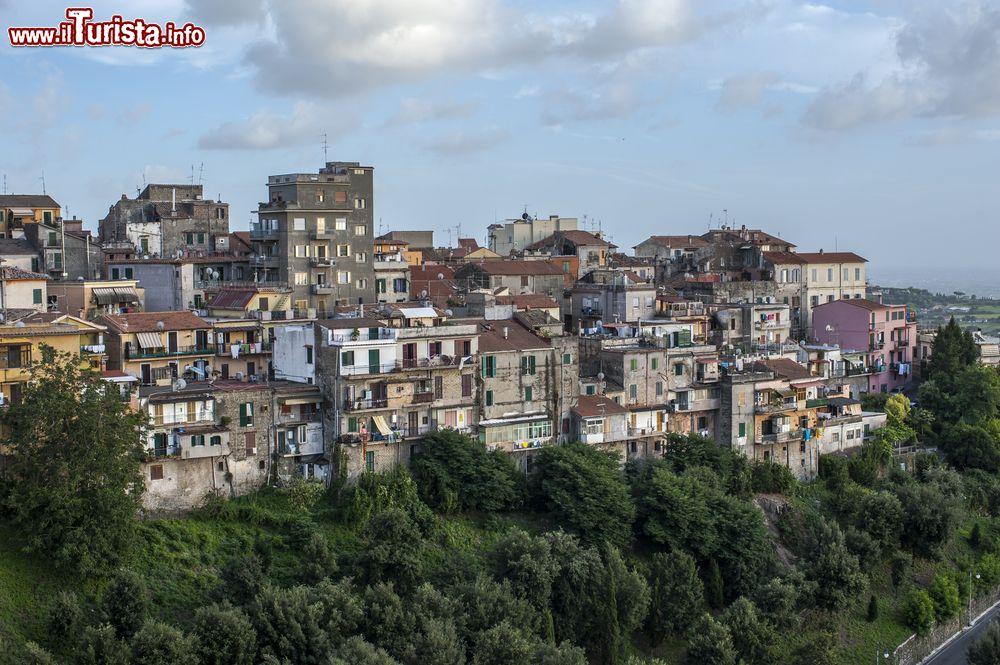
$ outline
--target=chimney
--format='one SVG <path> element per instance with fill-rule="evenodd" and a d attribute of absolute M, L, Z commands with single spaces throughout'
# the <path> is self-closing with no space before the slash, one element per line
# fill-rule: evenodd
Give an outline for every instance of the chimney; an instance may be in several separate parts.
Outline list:
<path fill-rule="evenodd" d="M 509 329 L 506 325 L 502 329 L 502 334 L 504 339 L 508 339 Z"/>
<path fill-rule="evenodd" d="M 172 188 L 171 212 L 172 214 L 176 213 L 176 188 Z"/>

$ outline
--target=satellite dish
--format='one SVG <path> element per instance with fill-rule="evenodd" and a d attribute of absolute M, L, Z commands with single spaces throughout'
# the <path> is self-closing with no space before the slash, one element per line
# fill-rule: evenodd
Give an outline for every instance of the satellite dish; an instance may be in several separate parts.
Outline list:
<path fill-rule="evenodd" d="M 183 378 L 178 378 L 173 382 L 172 387 L 173 391 L 178 391 L 182 390 L 186 387 L 187 383 Z"/>
<path fill-rule="evenodd" d="M 162 321 L 157 321 L 157 322 L 156 326 L 158 330 L 163 331 L 165 327 L 164 321 L 160 320 Z"/>
<path fill-rule="evenodd" d="M 15 325 L 16 328 L 22 328 L 26 327 L 26 323 L 25 325 L 24 321 L 17 321 Z"/>
<path fill-rule="evenodd" d="M 527 221 L 529 218 L 529 216 L 527 212 L 524 212 L 522 215 L 522 220 L 523 220 Z"/>
<path fill-rule="evenodd" d="M 604 327 L 603 326 L 603 324 L 602 320 L 597 320 L 595 323 L 595 327 L 600 328 Z"/>
<path fill-rule="evenodd" d="M 438 273 L 437 275 L 437 279 L 439 280 L 443 280 L 444 278 L 444 277 L 443 273 Z"/>
<path fill-rule="evenodd" d="M 426 289 L 421 291 L 421 298 L 427 298 L 428 293 Z"/>
<path fill-rule="evenodd" d="M 603 381 L 605 377 L 605 375 L 603 372 L 599 372 L 597 376 L 597 377 L 599 381 Z"/>
<path fill-rule="evenodd" d="M 832 332 L 834 331 L 834 327 L 830 324 L 827 324 L 825 327 L 826 332 Z"/>
<path fill-rule="evenodd" d="M 449 309 L 445 310 L 446 315 L 450 317 L 451 316 L 453 316 L 453 311 L 452 309 Z"/>

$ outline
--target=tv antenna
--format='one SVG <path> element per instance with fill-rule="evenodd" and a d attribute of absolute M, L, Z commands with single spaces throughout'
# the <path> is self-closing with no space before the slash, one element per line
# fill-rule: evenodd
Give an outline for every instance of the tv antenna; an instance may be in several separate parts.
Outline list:
<path fill-rule="evenodd" d="M 41 171 L 41 176 L 40 178 L 42 186 L 42 192 L 44 196 L 46 193 L 44 170 Z"/>
<path fill-rule="evenodd" d="M 189 183 L 192 185 L 194 184 L 194 165 L 192 162 L 190 169 Z"/>
<path fill-rule="evenodd" d="M 328 148 L 327 133 L 323 133 L 323 144 L 324 163 L 326 163 L 328 158 Z"/>
<path fill-rule="evenodd" d="M 5 173 L 3 176 L 3 194 L 6 195 L 7 193 L 7 177 Z"/>
<path fill-rule="evenodd" d="M 203 174 L 204 164 L 205 163 L 201 162 L 199 168 L 199 172 L 198 183 L 199 185 L 203 183 Z"/>

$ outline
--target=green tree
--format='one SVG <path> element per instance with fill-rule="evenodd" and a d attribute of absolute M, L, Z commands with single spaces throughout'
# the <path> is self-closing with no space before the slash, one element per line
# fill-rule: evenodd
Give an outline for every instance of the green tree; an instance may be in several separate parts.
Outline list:
<path fill-rule="evenodd" d="M 121 570 L 116 573 L 102 593 L 101 605 L 105 621 L 114 628 L 117 637 L 128 640 L 133 636 L 145 622 L 149 611 L 149 596 L 143 580 L 131 570 Z"/>
<path fill-rule="evenodd" d="M 459 637 L 455 622 L 452 618 L 425 618 L 420 623 L 420 627 L 413 638 L 414 658 L 411 662 L 415 665 L 465 665 L 465 647 Z"/>
<path fill-rule="evenodd" d="M 301 577 L 304 583 L 312 584 L 331 577 L 336 574 L 338 567 L 336 557 L 327 539 L 321 533 L 312 533 L 302 548 Z"/>
<path fill-rule="evenodd" d="M 654 642 L 658 644 L 668 635 L 684 635 L 701 615 L 704 603 L 704 587 L 698 575 L 695 561 L 689 554 L 679 551 L 668 553 L 656 553 L 651 557 L 649 581 L 651 600 L 648 621 L 649 632 Z"/>
<path fill-rule="evenodd" d="M 862 592 L 866 586 L 866 579 L 859 566 L 858 559 L 848 551 L 843 534 L 836 523 L 819 518 L 810 525 L 803 546 L 803 555 L 801 563 L 806 578 L 816 583 L 814 597 L 816 602 L 820 607 L 834 611 L 842 609 Z"/>
<path fill-rule="evenodd" d="M 149 621 L 133 637 L 131 641 L 131 660 L 136 665 L 198 665 L 199 662 L 194 649 L 193 640 L 171 625 L 156 621 Z"/>
<path fill-rule="evenodd" d="M 440 510 L 468 509 L 490 511 L 508 510 L 522 501 L 524 494 L 523 474 L 519 473 L 509 455 L 500 450 L 488 451 L 485 444 L 452 430 L 445 429 L 428 435 L 422 441 L 420 454 L 415 457 L 412 465 L 414 477 L 422 499 L 429 505 Z"/>
<path fill-rule="evenodd" d="M 1000 468 L 1000 449 L 992 434 L 980 425 L 972 425 L 962 422 L 953 424 L 949 423 L 943 425 L 940 437 L 940 447 L 945 452 L 948 462 L 959 469 L 980 469 L 994 475 Z"/>
<path fill-rule="evenodd" d="M 370 518 L 362 536 L 363 550 L 360 563 L 368 582 L 391 582 L 399 588 L 406 589 L 415 587 L 421 580 L 423 573 L 423 561 L 421 554 L 423 547 L 423 538 L 416 524 L 407 513 L 400 509 L 391 509 L 375 514 Z"/>
<path fill-rule="evenodd" d="M 362 627 L 366 639 L 400 661 L 408 661 L 413 658 L 412 637 L 416 629 L 416 616 L 396 592 L 390 583 L 378 583 L 364 589 L 364 621 Z"/>
<path fill-rule="evenodd" d="M 537 470 L 534 476 L 534 493 L 539 504 L 551 513 L 554 519 L 579 535 L 581 539 L 590 544 L 609 543 L 618 546 L 626 545 L 631 537 L 631 527 L 635 514 L 635 508 L 623 475 L 619 467 L 619 458 L 616 453 L 604 452 L 594 447 L 578 443 L 543 448 L 538 455 Z"/>
<path fill-rule="evenodd" d="M 916 554 L 927 557 L 935 556 L 941 547 L 948 541 L 958 522 L 960 505 L 958 498 L 946 492 L 936 483 L 905 484 L 894 489 L 903 510 L 903 526 L 901 542 Z"/>
<path fill-rule="evenodd" d="M 870 624 L 878 619 L 879 612 L 878 599 L 874 593 L 870 597 L 866 613 L 866 619 Z"/>
<path fill-rule="evenodd" d="M 86 622 L 79 598 L 76 593 L 69 591 L 60 591 L 55 596 L 48 609 L 46 620 L 46 628 L 49 635 L 58 635 L 63 640 L 69 643 L 74 643 L 78 640 Z"/>
<path fill-rule="evenodd" d="M 519 626 L 525 626 L 531 632 L 537 632 L 539 628 L 539 615 L 529 601 L 517 594 L 509 579 L 495 580 L 483 573 L 478 574 L 457 584 L 452 595 L 457 598 L 460 608 L 456 613 L 460 620 L 460 633 L 466 643 L 473 643 L 478 634 L 506 619 Z"/>
<path fill-rule="evenodd" d="M 993 623 L 979 639 L 969 647 L 967 654 L 968 665 L 1000 665 L 1000 624 Z"/>
<path fill-rule="evenodd" d="M 770 664 L 775 643 L 775 634 L 771 626 L 761 619 L 754 604 L 745 597 L 741 597 L 726 609 L 721 618 L 722 623 L 727 627 L 731 636 L 734 648 L 740 659 L 747 665 Z"/>
<path fill-rule="evenodd" d="M 958 585 L 952 577 L 939 572 L 934 578 L 928 590 L 929 594 L 934 605 L 934 615 L 939 622 L 956 615 L 961 608 L 961 600 Z"/>
<path fill-rule="evenodd" d="M 904 618 L 908 626 L 921 636 L 927 636 L 935 621 L 934 604 L 929 594 L 923 589 L 912 590 L 908 597 L 904 609 Z"/>
<path fill-rule="evenodd" d="M 695 628 L 689 641 L 686 654 L 686 662 L 690 665 L 735 665 L 737 661 L 737 654 L 728 628 L 708 615 L 704 615 Z"/>
<path fill-rule="evenodd" d="M 115 628 L 107 623 L 99 626 L 88 626 L 84 630 L 80 645 L 75 650 L 74 665 L 130 665 L 129 649 L 127 643 L 117 637 Z"/>
<path fill-rule="evenodd" d="M 197 659 L 203 665 L 252 665 L 256 650 L 256 632 L 246 614 L 241 609 L 224 606 L 210 606 L 198 608 L 195 613 L 193 629 Z"/>
<path fill-rule="evenodd" d="M 870 536 L 878 546 L 882 554 L 887 554 L 897 550 L 903 525 L 903 510 L 899 499 L 894 495 L 888 492 L 871 492 L 865 494 L 859 502 L 857 514 L 854 520 L 855 525 Z"/>
<path fill-rule="evenodd" d="M 42 346 L 42 361 L 31 364 L 20 402 L 6 406 L 0 413 L 0 429 L 5 433 L 1 443 L 6 450 L 6 474 L 10 481 L 6 504 L 12 519 L 23 534 L 29 551 L 42 554 L 57 565 L 86 575 L 102 573 L 128 558 L 135 540 L 135 516 L 141 507 L 144 488 L 139 461 L 147 418 L 144 412 L 134 411 L 121 398 L 117 387 L 103 380 L 98 372 L 82 367 L 79 358 Z"/>
<path fill-rule="evenodd" d="M 473 648 L 473 665 L 529 665 L 536 648 L 535 640 L 528 636 L 519 628 L 505 620 L 480 634 Z"/>
<path fill-rule="evenodd" d="M 24 650 L 17 661 L 18 665 L 58 665 L 55 657 L 48 651 L 33 641 L 30 641 L 25 644 Z"/>
<path fill-rule="evenodd" d="M 931 357 L 927 367 L 928 378 L 933 380 L 944 379 L 949 379 L 957 374 L 959 370 L 976 362 L 977 356 L 977 351 L 975 343 L 970 332 L 962 330 L 952 316 L 947 325 L 943 327 L 939 327 L 933 344 Z"/>
<path fill-rule="evenodd" d="M 792 628 L 798 625 L 799 617 L 796 611 L 799 600 L 802 594 L 801 590 L 808 586 L 801 572 L 793 569 L 783 577 L 776 577 L 754 590 L 751 599 L 757 609 L 759 615 L 777 627 L 784 628 Z"/>
<path fill-rule="evenodd" d="M 833 634 L 827 631 L 822 631 L 807 638 L 806 642 L 799 646 L 794 652 L 792 662 L 813 665 L 835 665 L 840 662 L 837 657 L 836 650 L 836 640 Z"/>
<path fill-rule="evenodd" d="M 493 554 L 494 567 L 497 579 L 509 581 L 516 594 L 529 601 L 536 610 L 543 612 L 549 608 L 552 594 L 552 584 L 559 572 L 559 563 L 552 554 L 552 544 L 549 539 L 533 536 L 519 529 L 514 529 L 506 534 L 495 546 Z"/>
<path fill-rule="evenodd" d="M 400 665 L 399 661 L 393 658 L 385 651 L 369 643 L 359 636 L 354 636 L 347 640 L 340 648 L 336 657 L 326 665 Z"/>
<path fill-rule="evenodd" d="M 253 600 L 262 589 L 264 581 L 267 577 L 261 557 L 255 551 L 239 553 L 227 559 L 220 572 L 220 585 L 215 591 L 215 595 L 221 600 L 227 600 L 239 606 L 246 606 Z"/>
<path fill-rule="evenodd" d="M 323 625 L 323 606 L 315 600 L 308 587 L 300 586 L 284 589 L 268 586 L 252 602 L 249 609 L 249 616 L 257 634 L 258 644 L 261 657 L 270 657 L 280 662 L 284 660 L 305 665 L 321 665 L 331 654 L 330 638 Z"/>
<path fill-rule="evenodd" d="M 721 609 L 724 604 L 723 580 L 717 560 L 713 558 L 709 560 L 707 567 L 705 589 L 705 596 L 709 606 L 713 609 Z"/>

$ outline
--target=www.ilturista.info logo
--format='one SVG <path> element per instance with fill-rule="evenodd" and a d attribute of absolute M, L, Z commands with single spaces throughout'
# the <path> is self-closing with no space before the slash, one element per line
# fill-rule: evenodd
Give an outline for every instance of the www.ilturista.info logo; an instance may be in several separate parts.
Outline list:
<path fill-rule="evenodd" d="M 112 16 L 110 20 L 93 22 L 93 8 L 75 7 L 65 10 L 66 20 L 53 27 L 8 27 L 8 35 L 11 46 L 18 47 L 61 46 L 133 46 L 147 48 L 169 47 L 174 48 L 197 47 L 205 43 L 205 29 L 188 22 L 181 27 L 170 21 L 162 25 L 148 22 L 139 18 L 128 20 L 119 15 Z"/>

